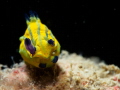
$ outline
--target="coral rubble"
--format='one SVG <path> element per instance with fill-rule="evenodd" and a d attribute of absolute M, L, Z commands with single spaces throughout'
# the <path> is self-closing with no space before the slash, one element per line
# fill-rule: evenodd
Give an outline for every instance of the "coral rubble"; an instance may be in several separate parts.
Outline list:
<path fill-rule="evenodd" d="M 103 62 L 99 62 L 98 58 L 86 58 L 80 55 L 74 54 L 76 53 L 70 54 L 66 51 L 62 51 L 62 52 L 59 57 L 59 59 L 56 65 L 50 68 L 44 69 L 40 69 L 26 65 L 23 61 L 22 63 L 13 65 L 13 68 L 10 68 L 0 69 L 0 90 L 120 90 L 120 68 L 114 65 L 107 65 Z M 3 67 L 5 65 L 0 65 L 0 67 Z"/>

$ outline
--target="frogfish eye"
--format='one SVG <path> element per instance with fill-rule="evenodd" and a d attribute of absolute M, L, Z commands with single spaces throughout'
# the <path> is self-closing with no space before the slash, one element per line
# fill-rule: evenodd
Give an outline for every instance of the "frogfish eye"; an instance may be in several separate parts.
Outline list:
<path fill-rule="evenodd" d="M 56 63 L 58 60 L 58 56 L 55 56 L 53 60 L 51 61 L 54 63 Z"/>
<path fill-rule="evenodd" d="M 39 66 L 41 68 L 46 68 L 46 64 L 44 63 L 40 63 Z"/>

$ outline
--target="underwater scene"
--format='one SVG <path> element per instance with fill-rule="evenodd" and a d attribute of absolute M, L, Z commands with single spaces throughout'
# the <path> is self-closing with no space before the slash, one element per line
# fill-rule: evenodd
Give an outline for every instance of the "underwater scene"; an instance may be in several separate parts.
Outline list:
<path fill-rule="evenodd" d="M 120 35 L 119 31 L 120 29 L 119 25 L 120 17 L 120 8 L 117 2 L 108 2 L 112 4 L 95 1 L 96 2 L 82 0 L 78 2 L 78 1 L 46 1 L 37 0 L 23 1 L 15 1 L 5 0 L 0 3 L 1 8 L 1 12 L 0 29 L 1 33 L 0 38 L 1 38 L 0 55 L 0 90 L 120 90 L 120 54 L 120 46 L 119 41 Z"/>

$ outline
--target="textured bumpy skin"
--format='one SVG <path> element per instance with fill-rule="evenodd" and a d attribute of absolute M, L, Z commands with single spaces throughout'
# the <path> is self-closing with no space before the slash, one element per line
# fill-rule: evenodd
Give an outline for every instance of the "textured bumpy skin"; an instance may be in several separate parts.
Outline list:
<path fill-rule="evenodd" d="M 19 49 L 19 53 L 20 53 L 25 62 L 29 64 L 39 68 L 43 68 L 50 67 L 57 62 L 58 58 L 59 53 L 60 55 L 60 45 L 59 43 L 52 33 L 51 30 L 48 29 L 46 25 L 42 24 L 38 16 L 34 15 L 34 13 L 30 13 L 30 17 L 28 17 L 26 18 L 27 28 L 24 34 L 24 35 L 19 38 L 21 42 Z"/>

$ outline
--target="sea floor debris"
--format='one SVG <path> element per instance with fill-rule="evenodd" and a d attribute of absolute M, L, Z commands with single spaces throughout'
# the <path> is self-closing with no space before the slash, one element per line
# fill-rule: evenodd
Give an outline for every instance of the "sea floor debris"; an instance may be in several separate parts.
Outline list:
<path fill-rule="evenodd" d="M 23 62 L 13 65 L 13 68 L 9 68 L 1 69 L 0 70 L 0 90 L 120 90 L 120 68 L 114 65 L 107 65 L 103 62 L 101 61 L 97 58 L 96 57 L 86 58 L 80 55 L 78 55 L 75 53 L 70 54 L 66 51 L 63 50 L 59 57 L 59 59 L 56 65 L 50 68 L 46 69 L 40 69 L 27 65 Z M 0 68 L 3 67 L 4 67 L 4 65 L 0 65 Z"/>

